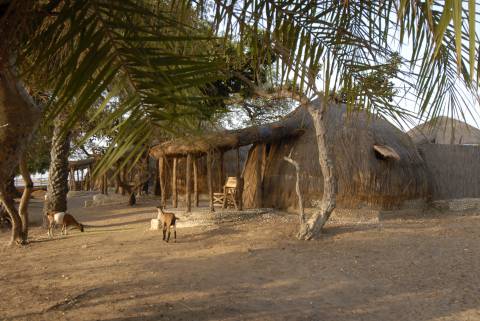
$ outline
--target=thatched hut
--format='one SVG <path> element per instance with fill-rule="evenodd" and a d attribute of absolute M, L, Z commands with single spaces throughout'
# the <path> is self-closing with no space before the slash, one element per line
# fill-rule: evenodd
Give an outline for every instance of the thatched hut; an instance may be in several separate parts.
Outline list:
<path fill-rule="evenodd" d="M 323 180 L 318 160 L 316 137 L 311 118 L 305 106 L 301 106 L 283 119 L 277 122 L 262 126 L 255 126 L 239 130 L 211 133 L 198 137 L 178 139 L 154 146 L 151 150 L 151 155 L 159 159 L 162 164 L 168 163 L 169 159 L 187 156 L 200 158 L 214 151 L 221 154 L 243 146 L 251 146 L 247 159 L 242 171 L 240 171 L 240 160 L 235 161 L 237 169 L 235 176 L 242 177 L 244 181 L 242 199 L 245 207 L 264 207 L 287 208 L 296 206 L 295 175 L 293 167 L 282 158 L 290 154 L 302 166 L 301 187 L 307 208 L 322 198 Z M 339 183 L 338 206 L 345 207 L 367 205 L 373 208 L 391 208 L 401 204 L 404 200 L 424 199 L 428 197 L 428 187 L 424 164 L 410 138 L 404 133 L 386 121 L 363 113 L 347 113 L 345 106 L 332 104 L 328 109 L 326 119 L 328 126 L 327 134 L 332 146 Z M 320 100 L 312 103 L 320 107 Z M 205 163 L 207 170 L 211 160 Z"/>
<path fill-rule="evenodd" d="M 424 199 L 428 197 L 428 185 L 425 168 L 422 160 L 409 137 L 387 121 L 370 116 L 365 113 L 347 113 L 344 106 L 331 105 L 326 114 L 327 137 L 333 151 L 339 186 L 337 203 L 339 207 L 353 208 L 364 206 L 371 208 L 387 209 L 397 207 L 407 200 Z M 259 206 L 285 208 L 296 206 L 295 179 L 294 168 L 282 158 L 290 154 L 301 166 L 301 187 L 306 207 L 313 206 L 322 199 L 323 187 L 323 179 L 319 163 L 316 139 L 311 117 L 305 108 L 299 108 L 290 116 L 295 119 L 304 132 L 302 136 L 288 137 L 269 143 L 259 143 L 252 147 L 244 171 L 245 184 L 244 191 L 244 203 L 247 208 Z M 259 184 L 255 183 L 255 178 L 261 178 L 262 191 L 258 189 Z M 260 192 L 262 197 L 254 196 Z M 262 166 L 257 166 L 260 159 Z M 256 174 L 259 169 L 261 174 Z M 260 198 L 262 203 L 258 204 Z"/>
<path fill-rule="evenodd" d="M 464 199 L 468 203 L 468 199 L 476 199 L 480 198 L 480 176 L 475 174 L 480 171 L 480 129 L 474 127 L 458 120 L 442 116 L 420 125 L 412 129 L 408 133 L 416 145 L 419 152 L 423 159 L 426 166 L 432 201 L 445 200 L 459 200 Z"/>
<path fill-rule="evenodd" d="M 439 116 L 429 121 L 419 125 L 410 130 L 408 134 L 412 139 L 415 144 L 427 144 L 425 143 L 436 144 L 463 145 L 480 145 L 480 129 L 473 127 L 462 121 L 444 116 Z"/>

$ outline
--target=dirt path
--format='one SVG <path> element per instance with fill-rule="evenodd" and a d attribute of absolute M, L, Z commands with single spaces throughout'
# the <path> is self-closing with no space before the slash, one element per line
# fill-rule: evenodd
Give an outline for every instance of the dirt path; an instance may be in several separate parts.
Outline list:
<path fill-rule="evenodd" d="M 103 227 L 88 228 L 84 234 L 73 230 L 68 236 L 47 240 L 45 231 L 37 227 L 32 229 L 32 243 L 24 248 L 7 248 L 0 245 L 0 320 L 294 320 L 422 320 L 480 320 L 480 216 L 450 216 L 443 218 L 389 221 L 373 226 L 364 225 L 353 227 L 330 226 L 322 240 L 307 242 L 294 240 L 295 223 L 284 223 L 295 218 L 279 214 L 278 218 L 224 224 L 220 226 L 179 228 L 179 243 L 163 243 L 159 232 L 146 231 L 153 213 L 153 203 L 140 205 L 132 209 L 122 206 L 108 206 L 85 209 L 79 207 L 83 199 L 79 197 L 71 202 L 71 212 L 84 223 Z M 8 233 L 0 232 L 0 243 L 8 241 Z"/>

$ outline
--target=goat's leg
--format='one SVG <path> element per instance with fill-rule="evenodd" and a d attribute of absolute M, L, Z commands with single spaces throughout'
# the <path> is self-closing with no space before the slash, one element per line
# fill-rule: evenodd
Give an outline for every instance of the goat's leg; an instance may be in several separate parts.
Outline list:
<path fill-rule="evenodd" d="M 166 242 L 168 243 L 170 238 L 171 230 L 169 225 L 168 230 L 168 232 Z"/>
<path fill-rule="evenodd" d="M 163 239 L 165 242 L 166 234 L 166 224 L 163 224 L 162 233 L 163 231 Z"/>
<path fill-rule="evenodd" d="M 49 226 L 48 233 L 51 239 L 52 237 L 53 239 L 54 233 L 55 223 L 51 223 Z"/>
<path fill-rule="evenodd" d="M 67 227 L 68 226 L 64 225 L 64 230 L 66 236 L 67 234 Z"/>
<path fill-rule="evenodd" d="M 176 225 L 173 225 L 174 235 L 174 241 L 176 244 Z"/>

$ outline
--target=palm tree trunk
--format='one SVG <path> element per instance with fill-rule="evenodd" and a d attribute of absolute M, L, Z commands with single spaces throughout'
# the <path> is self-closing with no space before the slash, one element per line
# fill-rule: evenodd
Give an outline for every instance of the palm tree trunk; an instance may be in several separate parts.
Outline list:
<path fill-rule="evenodd" d="M 41 118 L 41 110 L 35 104 L 17 77 L 14 69 L 7 66 L 7 59 L 0 59 L 0 163 L 0 193 L 2 193 L 0 200 L 3 204 L 11 219 L 12 225 L 11 243 L 17 243 L 22 244 L 26 243 L 26 236 L 22 231 L 21 219 L 15 205 L 12 197 L 8 195 L 6 185 L 9 179 L 19 164 L 20 159 L 28 146 L 39 123 Z"/>
<path fill-rule="evenodd" d="M 312 215 L 305 223 L 301 224 L 299 232 L 297 236 L 299 239 L 308 240 L 315 238 L 321 233 L 321 230 L 330 217 L 336 206 L 337 181 L 334 164 L 334 160 L 330 146 L 328 144 L 324 115 L 325 117 L 326 105 L 325 102 L 319 110 L 312 105 L 309 105 L 308 110 L 312 117 L 317 139 L 319 162 L 324 180 L 322 202 L 321 208 Z"/>
<path fill-rule="evenodd" d="M 65 212 L 67 208 L 68 179 L 69 173 L 68 159 L 70 148 L 71 132 L 64 132 L 62 129 L 65 122 L 65 115 L 59 114 L 54 121 L 54 128 L 50 156 L 51 154 L 51 160 L 49 170 L 49 177 L 47 189 L 47 198 L 44 205 L 44 212 L 45 216 L 48 211 L 59 212 Z"/>

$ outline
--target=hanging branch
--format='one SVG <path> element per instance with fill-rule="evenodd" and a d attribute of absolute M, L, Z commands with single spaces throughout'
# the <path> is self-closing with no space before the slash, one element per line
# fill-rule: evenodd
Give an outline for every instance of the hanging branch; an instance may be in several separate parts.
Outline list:
<path fill-rule="evenodd" d="M 284 160 L 286 161 L 295 167 L 296 175 L 296 191 L 298 198 L 299 208 L 300 214 L 299 212 L 300 226 L 303 226 L 305 223 L 305 216 L 303 204 L 303 199 L 300 188 L 300 183 L 299 185 L 300 179 L 300 166 L 297 161 L 293 160 L 291 157 L 293 149 L 293 147 L 288 156 L 284 156 Z"/>

